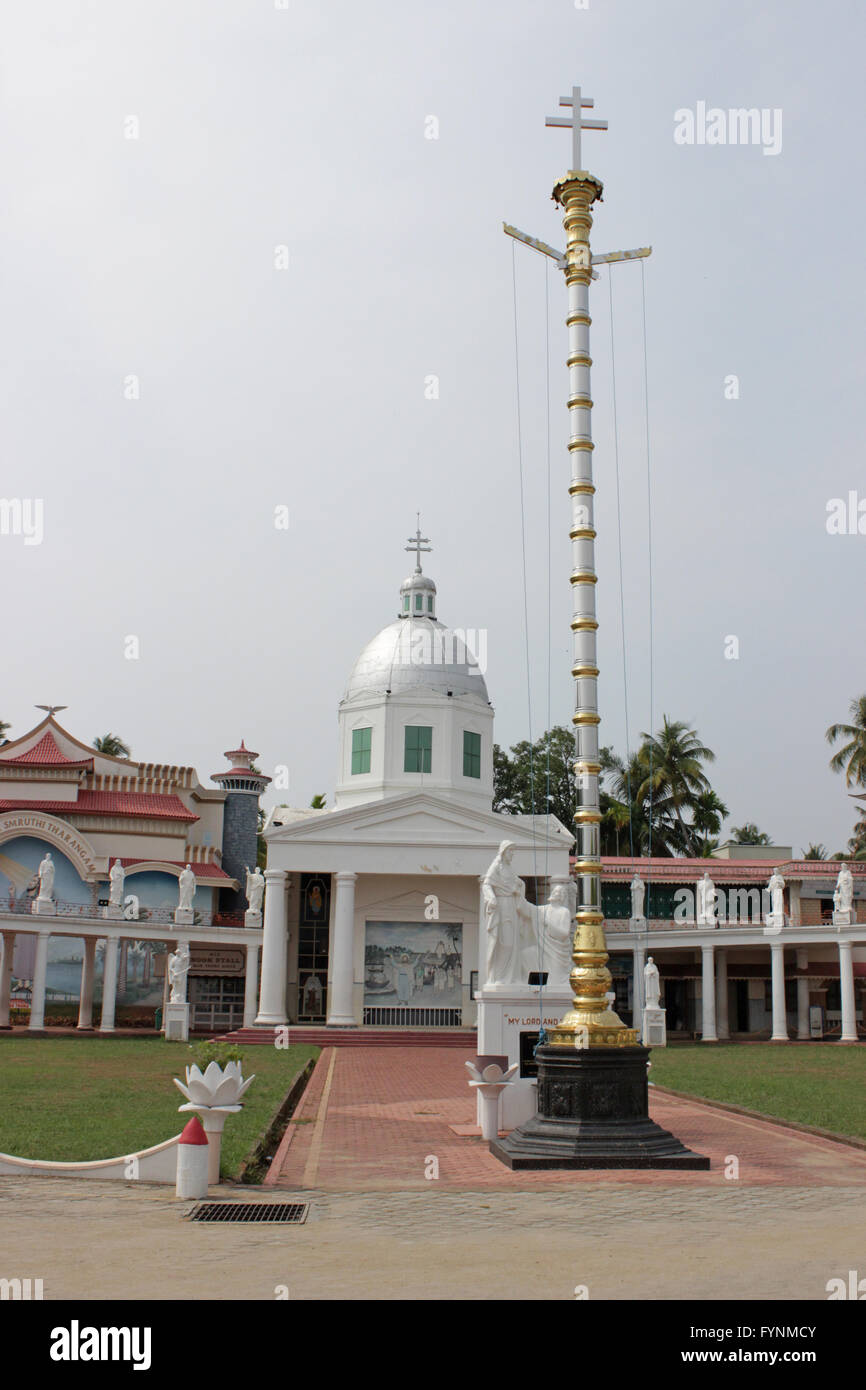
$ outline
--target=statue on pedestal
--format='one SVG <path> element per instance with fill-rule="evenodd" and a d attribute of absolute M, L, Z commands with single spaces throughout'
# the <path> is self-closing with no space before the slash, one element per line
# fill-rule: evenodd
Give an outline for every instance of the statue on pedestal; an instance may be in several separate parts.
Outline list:
<path fill-rule="evenodd" d="M 645 992 L 645 1007 L 649 1009 L 658 1009 L 660 1005 L 660 981 L 659 972 L 651 955 L 647 960 L 644 970 Z"/>
<path fill-rule="evenodd" d="M 190 968 L 191 961 L 189 946 L 184 942 L 176 952 L 169 955 L 167 964 L 170 989 L 170 1003 L 184 1003 L 186 992 L 186 977 Z"/>
<path fill-rule="evenodd" d="M 514 852 L 514 843 L 503 841 L 495 858 L 484 876 L 482 884 L 482 896 L 487 945 L 486 956 L 486 984 L 526 983 L 522 973 L 523 948 L 528 944 L 526 927 L 532 922 L 530 906 L 526 900 L 524 883 L 511 866 Z"/>
<path fill-rule="evenodd" d="M 848 913 L 852 911 L 854 895 L 854 885 L 852 873 L 846 864 L 842 865 L 838 875 L 834 900 L 838 899 L 835 904 L 839 912 Z"/>
<path fill-rule="evenodd" d="M 122 907 L 122 902 L 125 877 L 125 872 L 120 860 L 116 858 L 111 868 L 109 876 L 110 885 L 109 898 L 109 907 Z"/>
<path fill-rule="evenodd" d="M 576 909 L 576 888 L 574 882 L 554 884 L 547 904 L 530 909 L 535 925 L 537 940 L 525 948 L 523 981 L 527 979 L 529 972 L 541 970 L 548 972 L 547 988 L 567 987 L 573 961 L 574 913 Z"/>
<path fill-rule="evenodd" d="M 644 915 L 644 905 L 645 885 L 636 871 L 630 885 L 631 891 L 631 915 L 632 919 L 643 919 Z"/>
<path fill-rule="evenodd" d="M 784 897 L 785 881 L 778 869 L 774 870 L 768 882 L 768 889 L 771 901 L 771 916 L 781 919 L 784 917 Z"/>
<path fill-rule="evenodd" d="M 715 886 L 709 875 L 708 871 L 705 871 L 702 879 L 697 884 L 697 925 L 713 925 L 716 921 Z"/>
<path fill-rule="evenodd" d="M 257 915 L 261 916 L 265 881 L 264 876 L 257 866 L 252 870 L 247 867 L 246 880 L 246 894 L 248 906 L 248 911 Z"/>
<path fill-rule="evenodd" d="M 195 876 L 189 863 L 179 875 L 179 900 L 178 907 L 182 910 L 191 910 L 193 905 L 193 898 L 195 890 Z"/>
<path fill-rule="evenodd" d="M 55 876 L 55 866 L 50 852 L 47 852 L 38 867 L 39 888 L 37 900 L 41 902 L 52 902 Z"/>

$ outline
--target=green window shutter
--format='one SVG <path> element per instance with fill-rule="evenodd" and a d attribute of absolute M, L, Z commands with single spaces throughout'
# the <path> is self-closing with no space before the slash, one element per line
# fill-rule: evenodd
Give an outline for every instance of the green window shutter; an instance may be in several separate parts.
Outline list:
<path fill-rule="evenodd" d="M 407 593 L 403 598 L 403 612 L 408 613 L 410 609 L 410 597 Z"/>
<path fill-rule="evenodd" d="M 428 613 L 432 613 L 433 609 L 433 598 L 431 594 L 427 600 L 427 609 Z"/>
<path fill-rule="evenodd" d="M 405 731 L 404 756 L 404 772 L 430 772 L 432 761 L 432 727 L 406 726 Z"/>
<path fill-rule="evenodd" d="M 467 777 L 481 778 L 481 735 L 470 731 L 464 731 L 463 738 L 463 775 Z"/>
<path fill-rule="evenodd" d="M 351 771 L 353 775 L 370 772 L 371 762 L 371 745 L 372 727 L 352 730 L 352 758 Z"/>

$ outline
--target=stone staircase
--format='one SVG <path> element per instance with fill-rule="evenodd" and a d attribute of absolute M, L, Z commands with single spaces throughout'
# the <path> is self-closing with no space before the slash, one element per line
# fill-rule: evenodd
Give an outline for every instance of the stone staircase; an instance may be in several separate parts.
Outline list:
<path fill-rule="evenodd" d="M 461 1048 L 469 1055 L 477 1054 L 477 1033 L 475 1029 L 377 1028 L 373 1027 L 335 1028 L 313 1025 L 288 1025 L 288 1044 L 306 1044 L 321 1047 L 360 1046 Z M 274 1030 L 265 1028 L 241 1028 L 211 1040 L 244 1045 L 274 1045 Z"/>

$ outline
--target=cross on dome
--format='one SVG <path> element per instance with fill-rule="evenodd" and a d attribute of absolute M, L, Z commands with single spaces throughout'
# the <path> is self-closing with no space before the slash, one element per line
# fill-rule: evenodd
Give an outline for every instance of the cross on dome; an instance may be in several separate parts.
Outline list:
<path fill-rule="evenodd" d="M 574 86 L 570 97 L 560 97 L 559 106 L 572 108 L 571 118 L 559 117 L 550 117 L 545 120 L 546 127 L 570 128 L 572 132 L 572 161 L 571 168 L 576 171 L 582 169 L 581 140 L 581 131 L 585 129 L 608 130 L 608 121 L 584 120 L 581 113 L 583 108 L 594 108 L 594 99 L 583 97 L 579 86 Z"/>
<path fill-rule="evenodd" d="M 429 538 L 423 537 L 420 531 L 420 513 L 416 513 L 416 519 L 417 529 L 415 537 L 408 538 L 410 543 L 403 548 L 407 551 L 416 551 L 416 563 L 415 574 L 422 574 L 421 563 L 421 553 L 428 553 L 432 552 L 432 546 L 429 545 Z"/>

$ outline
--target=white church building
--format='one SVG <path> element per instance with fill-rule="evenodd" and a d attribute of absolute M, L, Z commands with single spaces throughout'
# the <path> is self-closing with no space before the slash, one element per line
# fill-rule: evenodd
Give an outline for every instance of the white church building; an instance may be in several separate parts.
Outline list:
<path fill-rule="evenodd" d="M 369 641 L 356 660 L 339 705 L 335 807 L 323 811 L 274 808 L 266 821 L 267 864 L 260 1003 L 256 1024 L 323 1023 L 333 1026 L 474 1027 L 476 1019 L 475 997 L 484 933 L 479 933 L 480 881 L 504 839 L 514 843 L 513 869 L 538 890 L 568 879 L 573 834 L 553 816 L 505 815 L 493 811 L 493 709 L 482 670 L 467 638 L 441 624 L 436 613 L 436 583 L 421 571 L 421 534 L 410 547 L 418 553 L 415 570 L 400 587 L 398 615 Z"/>

